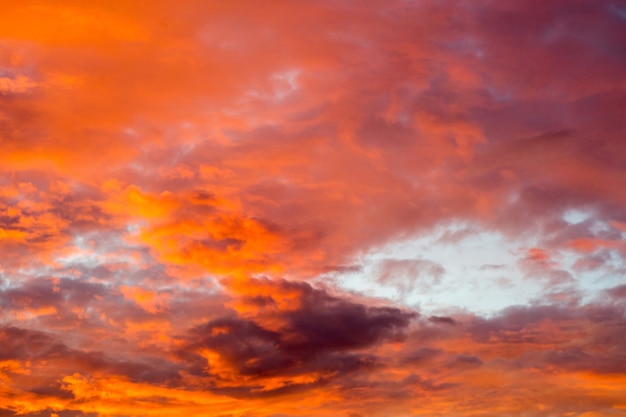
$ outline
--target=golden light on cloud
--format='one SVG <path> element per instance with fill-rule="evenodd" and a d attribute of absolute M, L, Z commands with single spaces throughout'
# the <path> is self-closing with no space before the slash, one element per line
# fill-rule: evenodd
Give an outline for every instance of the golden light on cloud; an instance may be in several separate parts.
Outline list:
<path fill-rule="evenodd" d="M 349 417 L 554 416 L 590 417 L 626 415 L 626 288 L 623 277 L 626 266 L 626 148 L 623 144 L 626 105 L 625 6 L 618 1 L 469 2 L 437 1 L 266 1 L 93 2 L 9 0 L 0 13 L 0 416 L 53 417 L 229 416 L 234 417 L 339 416 Z"/>

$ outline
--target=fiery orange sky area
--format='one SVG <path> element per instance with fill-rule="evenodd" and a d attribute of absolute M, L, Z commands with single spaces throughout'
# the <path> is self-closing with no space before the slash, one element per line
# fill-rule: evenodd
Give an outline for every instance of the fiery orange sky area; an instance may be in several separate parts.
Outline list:
<path fill-rule="evenodd" d="M 0 416 L 53 417 L 105 416 L 340 417 L 615 417 L 626 416 L 626 5 L 623 0 L 398 0 L 138 1 L 4 0 L 0 12 Z"/>

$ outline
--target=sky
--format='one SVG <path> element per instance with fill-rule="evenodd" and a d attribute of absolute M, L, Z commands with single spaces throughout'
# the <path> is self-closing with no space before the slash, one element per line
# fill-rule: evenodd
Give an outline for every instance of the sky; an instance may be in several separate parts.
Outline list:
<path fill-rule="evenodd" d="M 215 416 L 220 417 L 539 417 L 626 417 L 626 2 L 619 0 L 396 0 L 138 1 L 4 0 L 0 17 L 0 416 L 51 417 Z"/>

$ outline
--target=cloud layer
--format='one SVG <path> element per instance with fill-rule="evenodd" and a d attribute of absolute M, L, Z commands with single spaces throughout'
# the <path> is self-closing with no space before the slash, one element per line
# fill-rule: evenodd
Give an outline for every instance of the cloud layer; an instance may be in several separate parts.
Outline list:
<path fill-rule="evenodd" d="M 0 416 L 337 416 L 618 416 L 626 414 L 626 300 L 623 277 L 626 270 L 626 147 L 622 144 L 626 129 L 626 7 L 620 1 L 419 1 L 205 2 L 55 2 L 9 1 L 0 17 Z M 500 294 L 510 301 L 505 308 L 482 308 Z"/>

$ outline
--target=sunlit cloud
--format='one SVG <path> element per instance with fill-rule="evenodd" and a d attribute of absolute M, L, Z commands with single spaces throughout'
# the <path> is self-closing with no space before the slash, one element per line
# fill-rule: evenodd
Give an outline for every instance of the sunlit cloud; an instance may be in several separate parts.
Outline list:
<path fill-rule="evenodd" d="M 626 292 L 623 278 L 626 271 L 626 149 L 623 143 L 626 102 L 625 9 L 617 1 L 469 2 L 436 1 L 256 2 L 77 2 L 8 1 L 0 17 L 0 415 L 36 417 L 162 416 L 280 417 L 293 416 L 620 416 L 626 414 Z"/>

